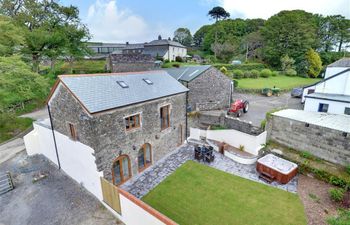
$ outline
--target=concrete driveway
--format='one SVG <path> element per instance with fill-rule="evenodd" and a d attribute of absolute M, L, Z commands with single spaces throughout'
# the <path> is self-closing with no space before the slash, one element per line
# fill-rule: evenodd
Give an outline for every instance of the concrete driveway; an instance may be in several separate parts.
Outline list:
<path fill-rule="evenodd" d="M 28 157 L 25 152 L 21 152 L 11 159 L 1 164 L 0 165 L 0 171 L 10 171 L 13 176 L 14 180 L 15 189 L 0 196 L 0 225 L 46 225 L 50 224 L 69 225 L 105 225 L 120 224 L 114 216 L 102 206 L 98 200 L 78 184 L 59 170 L 44 157 L 39 155 Z M 47 177 L 35 182 L 33 178 L 39 174 L 45 174 Z"/>

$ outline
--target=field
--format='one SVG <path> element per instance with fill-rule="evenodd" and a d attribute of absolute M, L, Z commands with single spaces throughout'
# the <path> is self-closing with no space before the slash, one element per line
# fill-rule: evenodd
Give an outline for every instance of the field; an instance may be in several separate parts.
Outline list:
<path fill-rule="evenodd" d="M 251 78 L 247 78 L 239 79 L 238 82 L 238 88 L 245 89 L 256 89 L 271 88 L 275 86 L 283 90 L 290 90 L 295 87 L 300 87 L 315 83 L 319 81 L 321 79 L 314 79 L 295 76 L 293 77 L 283 75 L 279 75 L 277 76 L 272 76 L 268 78 L 256 78 L 258 79 Z"/>
<path fill-rule="evenodd" d="M 201 225 L 208 224 L 234 224 L 238 225 L 249 224 L 270 225 L 291 224 L 306 225 L 306 219 L 303 206 L 299 198 L 296 194 L 291 193 L 226 173 L 192 161 L 188 161 L 141 199 L 179 224 L 188 225 L 196 224 Z"/>

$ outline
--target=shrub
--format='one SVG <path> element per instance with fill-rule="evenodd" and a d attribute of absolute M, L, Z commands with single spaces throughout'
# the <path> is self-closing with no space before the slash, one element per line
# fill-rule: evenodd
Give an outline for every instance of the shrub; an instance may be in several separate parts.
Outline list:
<path fill-rule="evenodd" d="M 322 63 L 321 59 L 319 55 L 315 50 L 311 49 L 310 48 L 307 52 L 305 57 L 308 65 L 308 70 L 307 72 L 308 76 L 314 78 L 318 76 L 322 69 Z"/>
<path fill-rule="evenodd" d="M 178 68 L 180 67 L 180 64 L 173 64 L 173 67 Z"/>
<path fill-rule="evenodd" d="M 271 76 L 271 70 L 267 69 L 263 69 L 260 73 L 260 76 L 265 78 L 269 78 L 267 77 Z"/>
<path fill-rule="evenodd" d="M 279 72 L 277 71 L 272 71 L 271 74 L 271 76 L 275 76 L 274 77 L 279 75 Z"/>
<path fill-rule="evenodd" d="M 229 73 L 228 72 L 227 68 L 224 66 L 223 65 L 220 69 L 221 72 L 225 74 Z"/>
<path fill-rule="evenodd" d="M 350 176 L 350 164 L 346 166 L 346 171 Z"/>
<path fill-rule="evenodd" d="M 175 61 L 178 62 L 183 62 L 183 61 L 182 57 L 178 56 L 176 56 Z"/>
<path fill-rule="evenodd" d="M 245 151 L 245 146 L 244 145 L 240 145 L 239 148 L 240 151 Z"/>
<path fill-rule="evenodd" d="M 238 81 L 237 80 L 233 80 L 234 88 L 237 88 L 238 86 Z"/>
<path fill-rule="evenodd" d="M 335 217 L 331 217 L 327 219 L 327 223 L 331 225 L 348 225 L 350 220 L 350 210 L 340 210 L 338 216 Z"/>
<path fill-rule="evenodd" d="M 285 74 L 288 76 L 296 76 L 297 74 L 297 72 L 293 69 L 289 69 L 285 71 Z"/>
<path fill-rule="evenodd" d="M 281 57 L 280 61 L 281 63 L 281 67 L 282 71 L 286 72 L 289 69 L 293 69 L 294 67 L 295 60 L 287 55 L 283 55 L 285 56 Z"/>
<path fill-rule="evenodd" d="M 247 70 L 248 71 L 244 71 L 244 73 L 243 77 L 246 78 L 250 78 L 251 76 L 251 71 Z"/>
<path fill-rule="evenodd" d="M 334 201 L 337 202 L 341 202 L 343 200 L 344 196 L 344 191 L 345 193 L 344 189 L 336 188 L 331 188 L 329 191 L 330 198 Z"/>
<path fill-rule="evenodd" d="M 244 73 L 243 72 L 242 70 L 234 70 L 233 73 L 233 77 L 237 79 L 239 79 L 243 78 Z"/>
<path fill-rule="evenodd" d="M 258 70 L 251 70 L 251 78 L 258 78 L 260 73 Z"/>
<path fill-rule="evenodd" d="M 233 70 L 238 69 L 243 71 L 250 70 L 261 70 L 266 68 L 265 64 L 259 63 L 246 63 L 238 65 L 227 64 L 219 63 L 220 64 L 215 64 L 214 66 L 219 69 L 223 66 L 224 66 L 229 70 Z M 213 59 L 212 62 L 214 62 Z M 214 57 L 213 55 L 212 57 Z"/>
<path fill-rule="evenodd" d="M 164 62 L 165 63 L 169 63 L 170 62 L 169 59 L 165 59 Z M 162 59 L 163 59 L 163 58 L 162 57 Z"/>
<path fill-rule="evenodd" d="M 267 120 L 266 119 L 265 119 L 261 121 L 260 127 L 261 127 L 264 131 L 266 126 Z"/>

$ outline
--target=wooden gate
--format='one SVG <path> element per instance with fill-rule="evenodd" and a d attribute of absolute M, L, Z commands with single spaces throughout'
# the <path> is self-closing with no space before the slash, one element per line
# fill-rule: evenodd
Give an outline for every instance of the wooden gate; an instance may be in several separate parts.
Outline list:
<path fill-rule="evenodd" d="M 12 182 L 11 174 L 8 172 L 4 173 L 1 173 L 0 176 L 0 195 L 5 193 L 14 189 L 13 180 Z"/>
<path fill-rule="evenodd" d="M 105 179 L 101 177 L 101 184 L 103 197 L 103 201 L 114 210 L 120 214 L 121 214 L 121 210 L 119 194 L 118 187 L 109 182 Z"/>

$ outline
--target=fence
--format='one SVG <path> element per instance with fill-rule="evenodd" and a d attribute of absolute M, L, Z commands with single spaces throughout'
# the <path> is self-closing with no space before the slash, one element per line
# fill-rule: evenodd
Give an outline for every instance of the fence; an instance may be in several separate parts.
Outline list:
<path fill-rule="evenodd" d="M 5 172 L 7 173 L 0 174 L 0 195 L 5 193 L 14 189 L 14 186 L 12 181 L 11 174 L 9 172 Z"/>

